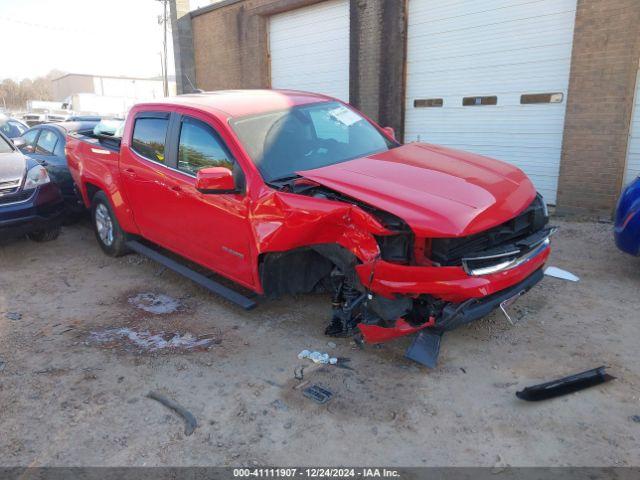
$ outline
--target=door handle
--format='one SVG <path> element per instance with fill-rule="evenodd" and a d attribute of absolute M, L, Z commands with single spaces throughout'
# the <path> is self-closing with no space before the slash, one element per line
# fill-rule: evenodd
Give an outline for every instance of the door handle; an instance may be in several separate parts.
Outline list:
<path fill-rule="evenodd" d="M 177 195 L 183 194 L 182 193 L 182 188 L 178 185 L 174 185 L 169 187 L 169 189 Z"/>
<path fill-rule="evenodd" d="M 134 169 L 128 168 L 126 169 L 124 169 L 124 173 L 128 176 L 132 178 L 136 178 L 137 176 L 137 175 Z"/>

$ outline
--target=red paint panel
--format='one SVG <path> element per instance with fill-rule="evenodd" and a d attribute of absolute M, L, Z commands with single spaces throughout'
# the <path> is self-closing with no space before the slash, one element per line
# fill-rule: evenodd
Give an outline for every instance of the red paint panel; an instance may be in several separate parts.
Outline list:
<path fill-rule="evenodd" d="M 396 320 L 394 327 L 390 328 L 381 327 L 376 325 L 368 325 L 360 323 L 358 327 L 363 336 L 365 342 L 374 344 L 388 341 L 397 338 L 415 333 L 425 328 L 432 327 L 435 325 L 435 319 L 431 317 L 425 323 L 414 328 L 401 318 Z"/>
<path fill-rule="evenodd" d="M 471 235 L 498 225 L 522 212 L 534 199 L 536 190 L 524 173 L 514 166 L 472 154 L 429 145 L 414 143 L 362 158 L 299 173 L 309 179 L 376 207 L 394 214 L 406 221 L 418 237 L 454 237 Z"/>
<path fill-rule="evenodd" d="M 487 296 L 521 282 L 544 264 L 550 253 L 550 248 L 546 248 L 538 255 L 518 267 L 489 275 L 479 276 L 468 276 L 461 267 L 436 267 L 399 265 L 383 261 L 365 263 L 357 266 L 356 270 L 362 283 L 368 285 L 373 272 L 373 280 L 370 286 L 371 290 L 391 299 L 397 294 L 416 296 L 420 294 L 429 294 L 447 301 L 459 302 L 472 298 L 479 298 Z"/>

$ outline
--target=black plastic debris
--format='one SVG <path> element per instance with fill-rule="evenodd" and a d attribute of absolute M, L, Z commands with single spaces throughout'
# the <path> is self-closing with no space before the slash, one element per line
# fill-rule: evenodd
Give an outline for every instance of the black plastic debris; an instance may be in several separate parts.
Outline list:
<path fill-rule="evenodd" d="M 355 371 L 355 369 L 349 365 L 348 365 L 351 361 L 351 359 L 347 357 L 337 357 L 337 362 L 335 365 L 336 367 L 348 370 Z"/>
<path fill-rule="evenodd" d="M 432 332 L 428 329 L 424 329 L 417 334 L 405 353 L 405 357 L 433 369 L 437 367 L 437 360 L 439 355 L 442 332 Z"/>
<path fill-rule="evenodd" d="M 319 404 L 324 404 L 328 402 L 334 395 L 331 391 L 326 388 L 316 384 L 313 384 L 303 390 L 303 395 Z"/>
<path fill-rule="evenodd" d="M 538 401 L 553 398 L 575 392 L 604 383 L 615 378 L 605 372 L 605 365 L 597 368 L 541 384 L 525 388 L 521 391 L 516 392 L 516 396 L 522 400 L 531 401 Z"/>

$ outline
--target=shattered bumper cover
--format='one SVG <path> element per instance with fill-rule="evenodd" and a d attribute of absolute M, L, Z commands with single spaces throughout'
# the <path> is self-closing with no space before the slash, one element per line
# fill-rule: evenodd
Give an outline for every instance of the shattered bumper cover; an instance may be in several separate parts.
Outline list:
<path fill-rule="evenodd" d="M 374 293 L 381 295 L 390 299 L 406 295 L 416 297 L 420 295 L 427 294 L 448 302 L 459 303 L 472 298 L 481 298 L 489 296 L 524 281 L 528 277 L 544 265 L 550 255 L 550 248 L 548 243 L 534 255 L 524 262 L 513 268 L 485 275 L 477 276 L 470 275 L 460 266 L 437 267 L 400 265 L 381 260 L 357 265 L 356 270 L 361 283 Z"/>
<path fill-rule="evenodd" d="M 366 343 L 378 343 L 402 336 L 418 332 L 426 328 L 433 328 L 441 332 L 453 329 L 484 317 L 499 307 L 501 303 L 516 295 L 527 291 L 541 281 L 544 275 L 543 269 L 539 268 L 522 281 L 505 289 L 481 299 L 471 299 L 459 304 L 449 304 L 445 306 L 438 321 L 429 321 L 422 325 L 415 327 L 400 319 L 393 328 L 386 328 L 375 325 L 358 324 L 358 326 Z"/>

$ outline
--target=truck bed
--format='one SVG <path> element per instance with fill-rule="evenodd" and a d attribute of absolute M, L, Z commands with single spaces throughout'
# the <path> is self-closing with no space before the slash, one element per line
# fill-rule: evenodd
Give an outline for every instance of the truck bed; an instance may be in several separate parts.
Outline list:
<path fill-rule="evenodd" d="M 92 186 L 106 191 L 105 179 L 115 180 L 119 178 L 120 138 L 95 135 L 92 131 L 68 134 L 65 151 L 70 172 L 82 197 L 86 207 L 90 207 L 90 196 L 86 190 Z"/>
<path fill-rule="evenodd" d="M 96 148 L 104 148 L 116 152 L 120 151 L 121 138 L 95 134 L 90 130 L 86 131 L 81 131 L 70 133 L 67 137 L 72 137 L 82 142 L 89 144 Z"/>

